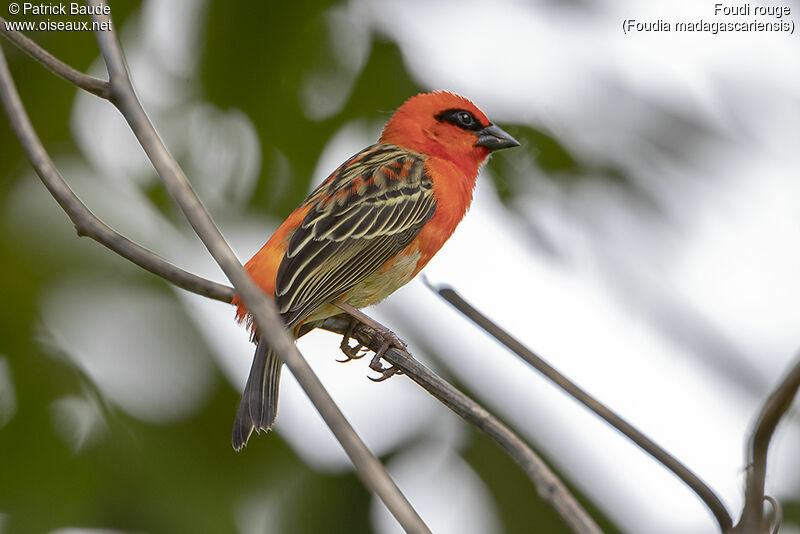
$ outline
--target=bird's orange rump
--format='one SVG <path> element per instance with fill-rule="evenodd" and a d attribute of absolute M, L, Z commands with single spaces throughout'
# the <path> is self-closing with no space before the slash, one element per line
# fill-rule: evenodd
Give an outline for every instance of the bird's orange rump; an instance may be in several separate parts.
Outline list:
<path fill-rule="evenodd" d="M 289 241 L 295 229 L 302 221 L 309 209 L 309 206 L 301 206 L 291 213 L 287 218 L 278 228 L 267 242 L 244 266 L 251 277 L 264 292 L 270 296 L 274 296 L 275 281 L 278 268 Z M 239 322 L 246 322 L 249 329 L 253 329 L 253 320 L 237 294 L 232 302 L 237 308 L 236 317 Z"/>

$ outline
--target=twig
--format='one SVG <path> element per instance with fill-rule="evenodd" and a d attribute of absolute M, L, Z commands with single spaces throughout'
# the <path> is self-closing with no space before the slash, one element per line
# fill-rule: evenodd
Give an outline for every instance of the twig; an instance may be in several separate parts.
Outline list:
<path fill-rule="evenodd" d="M 638 446 L 676 475 L 682 481 L 704 502 L 716 519 L 722 532 L 727 532 L 732 526 L 732 520 L 726 508 L 714 491 L 689 469 L 662 448 L 633 426 L 580 388 L 500 327 L 468 303 L 454 289 L 447 287 L 430 287 L 445 300 L 493 337 L 535 368 L 551 381 L 634 442 Z"/>
<path fill-rule="evenodd" d="M 11 78 L 5 58 L 0 49 L 0 94 L 13 131 L 20 141 L 34 169 L 50 193 L 66 213 L 75 226 L 78 235 L 90 237 L 126 259 L 184 289 L 222 302 L 230 302 L 234 293 L 231 288 L 200 277 L 175 266 L 154 253 L 121 235 L 97 218 L 77 196 L 65 181 L 44 148 L 31 123 Z"/>
<path fill-rule="evenodd" d="M 764 532 L 764 513 L 763 504 L 765 500 L 771 500 L 775 509 L 776 523 L 779 523 L 780 509 L 777 501 L 765 495 L 765 485 L 768 451 L 771 439 L 780 421 L 789 409 L 800 387 L 800 358 L 798 358 L 784 378 L 766 400 L 762 408 L 749 441 L 748 452 L 748 465 L 745 486 L 745 503 L 740 521 L 734 529 L 734 533 L 757 533 Z"/>
<path fill-rule="evenodd" d="M 396 367 L 458 415 L 488 435 L 508 453 L 526 473 L 532 481 L 542 499 L 554 508 L 574 533 L 602 533 L 600 529 L 589 515 L 559 479 L 535 453 L 515 434 L 488 411 L 415 359 L 408 352 L 393 348 L 389 348 L 382 357 Z M 364 346 L 376 351 L 380 349 L 384 342 L 383 337 L 372 328 L 362 323 L 357 326 L 352 332 L 353 337 Z M 350 320 L 339 317 L 326 319 L 320 328 L 343 335 L 349 330 Z"/>
<path fill-rule="evenodd" d="M 282 324 L 274 304 L 249 277 L 196 195 L 179 165 L 170 154 L 146 114 L 133 88 L 115 32 L 111 30 L 96 32 L 96 38 L 109 73 L 110 99 L 123 115 L 166 187 L 199 237 L 233 285 L 252 315 L 262 335 L 268 339 L 270 345 L 283 359 L 352 461 L 356 471 L 365 483 L 383 502 L 407 532 L 422 533 L 430 531 L 377 459 L 361 440 L 298 350 Z M 101 27 L 110 27 L 110 17 L 94 13 L 91 18 Z M 104 3 L 99 0 L 87 0 L 96 13 Z"/>
<path fill-rule="evenodd" d="M 102 98 L 107 98 L 109 85 L 106 81 L 90 76 L 75 69 L 57 58 L 42 48 L 32 40 L 20 32 L 9 28 L 5 19 L 0 16 L 0 32 L 19 48 L 54 74 L 86 91 Z"/>

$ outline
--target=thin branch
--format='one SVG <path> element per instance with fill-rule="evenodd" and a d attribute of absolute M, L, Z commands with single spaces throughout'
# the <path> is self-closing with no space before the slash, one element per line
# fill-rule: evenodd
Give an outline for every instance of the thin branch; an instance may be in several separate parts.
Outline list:
<path fill-rule="evenodd" d="M 508 454 L 526 473 L 533 483 L 542 499 L 553 507 L 574 533 L 598 534 L 602 532 L 591 517 L 553 472 L 548 467 L 517 435 L 484 408 L 415 359 L 407 351 L 391 348 L 385 352 L 383 358 L 396 367 L 458 415 L 488 435 L 505 450 Z M 358 342 L 374 351 L 379 350 L 385 341 L 380 333 L 365 324 L 361 323 L 352 331 L 352 335 Z M 349 330 L 350 320 L 337 316 L 324 321 L 320 328 L 343 335 Z"/>
<path fill-rule="evenodd" d="M 78 235 L 90 237 L 126 259 L 184 289 L 213 299 L 230 303 L 234 293 L 231 288 L 200 277 L 175 266 L 154 253 L 123 236 L 98 219 L 76 195 L 62 177 L 37 135 L 24 108 L 9 71 L 5 57 L 0 49 L 0 95 L 12 128 L 32 164 L 35 171 L 51 194 L 66 213 L 75 226 Z"/>
<path fill-rule="evenodd" d="M 732 526 L 732 520 L 726 508 L 714 491 L 689 469 L 662 448 L 633 426 L 572 382 L 512 336 L 473 307 L 451 288 L 446 287 L 430 288 L 437 293 L 445 300 L 493 337 L 535 368 L 551 381 L 634 442 L 638 446 L 676 475 L 682 481 L 702 500 L 715 517 L 722 532 L 727 532 Z"/>
<path fill-rule="evenodd" d="M 766 532 L 764 525 L 764 501 L 771 499 L 775 510 L 777 523 L 780 509 L 775 500 L 765 495 L 765 485 L 768 451 L 771 439 L 774 434 L 779 423 L 790 407 L 800 387 L 800 356 L 783 379 L 766 400 L 762 408 L 749 441 L 748 454 L 748 465 L 745 486 L 745 503 L 740 520 L 733 532 L 740 533 L 755 533 Z"/>
<path fill-rule="evenodd" d="M 168 151 L 146 114 L 134 91 L 114 29 L 96 32 L 97 40 L 109 73 L 110 85 L 110 99 L 121 112 L 170 193 L 199 237 L 233 285 L 252 315 L 262 335 L 266 337 L 270 345 L 283 359 L 352 461 L 356 471 L 365 483 L 383 502 L 407 532 L 422 533 L 430 531 L 377 459 L 361 440 L 296 347 L 282 323 L 274 304 L 250 278 L 201 203 L 182 170 Z M 91 19 L 101 25 L 111 21 L 107 15 L 94 14 Z M 88 0 L 88 4 L 96 8 L 105 4 L 98 0 Z"/>
<path fill-rule="evenodd" d="M 101 98 L 108 98 L 109 85 L 107 81 L 96 78 L 79 71 L 60 60 L 42 48 L 35 42 L 21 32 L 8 28 L 8 24 L 4 18 L 0 16 L 0 32 L 20 49 L 56 75 L 80 88 Z"/>

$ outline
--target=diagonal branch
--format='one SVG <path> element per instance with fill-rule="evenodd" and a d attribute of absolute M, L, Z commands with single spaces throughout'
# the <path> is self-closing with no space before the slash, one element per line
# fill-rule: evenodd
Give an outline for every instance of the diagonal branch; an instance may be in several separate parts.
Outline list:
<path fill-rule="evenodd" d="M 766 400 L 762 408 L 749 441 L 748 452 L 748 463 L 745 487 L 745 503 L 740 520 L 733 532 L 740 533 L 755 533 L 766 532 L 763 525 L 764 519 L 763 504 L 766 499 L 771 501 L 778 517 L 779 508 L 775 500 L 765 495 L 765 485 L 767 465 L 767 455 L 771 439 L 780 421 L 789 409 L 800 387 L 800 358 L 798 358 L 784 378 Z"/>
<path fill-rule="evenodd" d="M 123 236 L 98 219 L 77 196 L 66 183 L 39 139 L 24 108 L 11 76 L 4 56 L 0 49 L 0 94 L 13 131 L 20 141 L 35 171 L 51 194 L 66 213 L 75 226 L 78 235 L 87 236 L 148 271 L 162 277 L 179 287 L 207 297 L 225 302 L 230 302 L 234 294 L 231 288 L 200 277 L 175 266 L 154 253 Z"/>
<path fill-rule="evenodd" d="M 597 534 L 602 532 L 591 517 L 564 485 L 539 456 L 529 448 L 527 444 L 488 411 L 411 356 L 408 352 L 390 348 L 385 353 L 383 358 L 401 371 L 458 415 L 488 435 L 505 450 L 510 457 L 521 467 L 532 481 L 542 499 L 553 507 L 574 533 Z M 376 352 L 380 349 L 384 342 L 382 335 L 366 324 L 361 323 L 350 333 L 358 342 Z M 345 335 L 349 330 L 351 321 L 340 316 L 325 320 L 321 327 L 329 331 Z"/>
<path fill-rule="evenodd" d="M 562 389 L 631 440 L 680 479 L 704 502 L 716 519 L 722 532 L 727 532 L 732 526 L 732 520 L 726 508 L 714 491 L 700 479 L 697 475 L 632 425 L 580 388 L 471 305 L 450 287 L 429 287 L 455 308 Z"/>
<path fill-rule="evenodd" d="M 20 49 L 53 73 L 65 80 L 90 93 L 102 98 L 108 98 L 108 92 L 109 86 L 108 82 L 88 75 L 77 70 L 60 60 L 42 48 L 35 42 L 17 30 L 9 29 L 7 21 L 0 16 L 0 32 Z"/>
<path fill-rule="evenodd" d="M 380 463 L 359 437 L 300 353 L 284 327 L 274 304 L 250 278 L 193 190 L 186 176 L 169 152 L 144 111 L 132 85 L 116 34 L 112 29 L 96 32 L 96 38 L 109 73 L 110 99 L 123 115 L 166 187 L 205 246 L 231 282 L 252 315 L 261 333 L 284 361 L 352 461 L 357 473 L 368 487 L 379 497 L 407 532 L 424 533 L 430 531 Z M 105 4 L 99 0 L 88 0 L 88 4 L 94 7 L 92 18 L 100 27 L 112 28 L 109 15 L 96 14 L 104 10 Z"/>

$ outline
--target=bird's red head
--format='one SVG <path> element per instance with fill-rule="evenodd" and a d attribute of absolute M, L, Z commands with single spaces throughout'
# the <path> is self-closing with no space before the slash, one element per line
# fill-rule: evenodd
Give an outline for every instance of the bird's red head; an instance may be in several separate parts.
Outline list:
<path fill-rule="evenodd" d="M 409 99 L 397 110 L 384 128 L 380 141 L 397 145 L 421 153 L 450 160 L 471 176 L 475 176 L 480 166 L 491 151 L 520 145 L 515 139 L 498 127 L 492 124 L 483 112 L 468 99 L 446 91 L 437 91 L 419 94 Z"/>

